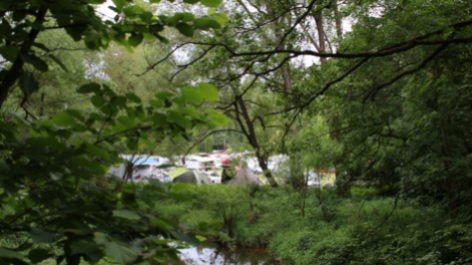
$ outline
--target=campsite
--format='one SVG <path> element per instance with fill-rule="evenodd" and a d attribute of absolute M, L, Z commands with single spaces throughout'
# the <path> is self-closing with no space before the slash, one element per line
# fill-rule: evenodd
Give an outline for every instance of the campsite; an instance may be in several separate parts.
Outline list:
<path fill-rule="evenodd" d="M 398 265 L 472 265 L 472 0 L 0 0 L 0 265 Z"/>
<path fill-rule="evenodd" d="M 251 185 L 261 186 L 269 183 L 254 162 L 255 158 L 250 156 L 249 152 L 226 154 L 226 151 L 214 151 L 219 156 L 212 156 L 212 154 L 202 153 L 186 156 L 183 163 L 180 155 L 176 161 L 171 158 L 167 158 L 148 155 L 119 155 L 124 159 L 125 163 L 113 166 L 108 171 L 107 175 L 126 179 L 130 181 L 142 181 L 147 182 L 149 178 L 155 178 L 164 183 L 172 181 L 179 183 L 184 183 L 200 185 L 205 184 L 205 185 L 225 183 L 225 184 L 246 186 Z M 324 174 L 319 171 L 318 173 L 313 170 L 304 171 L 306 186 L 320 188 L 320 181 L 319 172 L 323 177 L 323 184 L 333 186 L 335 179 L 335 173 Z M 281 156 L 275 156 L 269 159 L 269 168 L 278 174 L 277 179 L 278 183 L 284 183 L 289 177 L 284 169 L 284 162 L 289 158 Z M 223 180 L 225 175 L 225 169 L 233 171 L 233 176 L 226 181 Z"/>

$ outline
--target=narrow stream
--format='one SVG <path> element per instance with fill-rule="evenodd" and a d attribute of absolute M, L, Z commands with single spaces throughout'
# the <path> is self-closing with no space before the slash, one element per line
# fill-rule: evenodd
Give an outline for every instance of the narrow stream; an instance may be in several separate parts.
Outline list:
<path fill-rule="evenodd" d="M 180 256 L 182 261 L 176 262 L 167 262 L 163 264 L 170 265 L 204 265 L 209 264 L 220 265 L 272 265 L 279 264 L 271 258 L 266 248 L 258 248 L 254 249 L 250 248 L 237 248 L 233 250 L 222 246 L 214 242 L 205 242 L 207 241 L 201 243 L 198 247 L 193 246 L 188 249 L 179 250 L 183 253 Z"/>

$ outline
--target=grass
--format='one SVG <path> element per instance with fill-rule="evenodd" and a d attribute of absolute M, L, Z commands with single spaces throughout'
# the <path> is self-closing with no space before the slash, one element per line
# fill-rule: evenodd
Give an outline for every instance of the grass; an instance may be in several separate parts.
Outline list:
<path fill-rule="evenodd" d="M 330 184 L 334 187 L 336 177 L 335 174 L 320 174 L 320 186 L 323 187 L 324 185 L 329 183 Z"/>
<path fill-rule="evenodd" d="M 185 168 L 186 167 L 176 167 L 176 169 L 172 171 L 169 171 L 169 176 L 173 179 L 181 174 L 182 174 L 188 171 L 190 171 Z M 222 174 L 222 170 L 220 168 L 218 171 L 217 169 L 217 174 L 221 175 Z"/>
<path fill-rule="evenodd" d="M 175 170 L 169 171 L 169 176 L 173 179 L 181 174 L 182 174 L 188 171 L 185 167 L 176 167 L 176 169 Z"/>

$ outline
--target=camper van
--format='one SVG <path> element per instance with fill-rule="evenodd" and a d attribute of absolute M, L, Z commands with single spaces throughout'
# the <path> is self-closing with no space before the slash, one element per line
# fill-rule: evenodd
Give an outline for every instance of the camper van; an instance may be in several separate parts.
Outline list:
<path fill-rule="evenodd" d="M 320 186 L 320 179 L 318 175 L 315 171 L 307 171 L 309 172 L 305 172 L 306 182 L 308 187 L 314 187 L 316 188 Z"/>
<path fill-rule="evenodd" d="M 126 167 L 125 169 L 125 164 L 120 164 L 120 165 L 115 167 L 115 166 L 110 167 L 110 168 L 107 173 L 108 176 L 113 176 L 121 178 L 123 178 L 123 177 L 125 173 Z"/>
<path fill-rule="evenodd" d="M 163 170 L 158 168 L 162 164 L 154 159 L 150 158 L 140 158 L 133 162 L 134 165 L 132 173 L 132 180 L 137 181 L 145 180 L 145 178 L 156 178 L 164 174 Z M 125 164 L 121 164 L 116 167 L 112 166 L 108 171 L 108 175 L 114 176 L 122 178 L 125 174 L 126 168 Z"/>
<path fill-rule="evenodd" d="M 189 170 L 199 170 L 203 171 L 208 170 L 213 170 L 216 166 L 213 158 L 204 157 L 200 157 L 192 156 L 194 157 L 189 157 L 186 161 L 186 168 Z"/>

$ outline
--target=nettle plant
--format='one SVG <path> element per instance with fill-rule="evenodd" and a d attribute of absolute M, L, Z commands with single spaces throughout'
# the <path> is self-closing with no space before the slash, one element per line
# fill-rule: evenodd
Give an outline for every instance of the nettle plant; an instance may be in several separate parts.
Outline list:
<path fill-rule="evenodd" d="M 69 109 L 54 115 L 52 121 L 29 122 L 17 117 L 17 123 L 0 122 L 0 149 L 4 158 L 0 163 L 0 200 L 3 214 L 0 220 L 0 230 L 3 238 L 13 237 L 21 240 L 0 247 L 0 263 L 5 264 L 37 263 L 48 258 L 56 258 L 58 264 L 65 259 L 68 264 L 78 264 L 82 258 L 95 264 L 104 257 L 108 257 L 119 263 L 135 263 L 150 258 L 162 261 L 168 257 L 177 259 L 178 248 L 185 243 L 199 243 L 196 239 L 179 231 L 179 224 L 170 220 L 156 217 L 140 209 L 139 203 L 157 203 L 159 199 L 144 191 L 150 186 L 161 192 L 153 194 L 179 199 L 186 199 L 178 191 L 186 186 L 174 186 L 170 189 L 156 180 L 151 180 L 148 186 L 105 177 L 107 170 L 111 165 L 123 162 L 114 147 L 117 142 L 125 142 L 129 150 L 137 150 L 141 143 L 150 145 L 165 137 L 190 137 L 192 127 L 201 126 L 212 128 L 227 123 L 227 117 L 211 108 L 201 113 L 191 105 L 195 99 L 213 101 L 218 98 L 218 90 L 210 84 L 200 83 L 197 87 L 183 90 L 182 95 L 176 96 L 169 92 L 160 92 L 144 106 L 136 94 L 117 95 L 108 86 L 91 83 L 78 88 L 78 93 L 92 93 L 91 101 L 97 110 L 85 116 L 79 110 Z"/>

